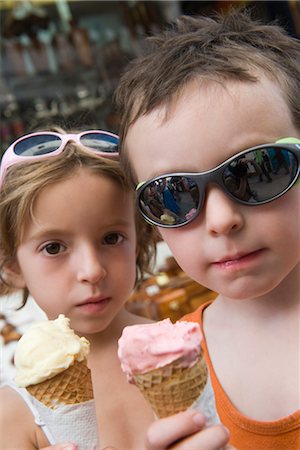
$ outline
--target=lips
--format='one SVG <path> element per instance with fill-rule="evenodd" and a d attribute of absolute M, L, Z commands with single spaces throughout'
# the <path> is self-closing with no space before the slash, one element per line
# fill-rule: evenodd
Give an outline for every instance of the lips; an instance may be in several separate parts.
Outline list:
<path fill-rule="evenodd" d="M 103 311 L 106 307 L 110 300 L 110 298 L 101 296 L 102 297 L 92 297 L 87 299 L 81 303 L 77 305 L 77 307 L 86 312 L 90 313 L 94 313 Z"/>
<path fill-rule="evenodd" d="M 103 296 L 99 297 L 93 297 L 89 298 L 82 302 L 83 303 L 78 304 L 78 306 L 83 306 L 87 304 L 94 304 L 103 302 L 108 300 L 108 297 L 104 297 Z"/>
<path fill-rule="evenodd" d="M 230 256 L 226 256 L 222 258 L 221 259 L 214 262 L 214 263 L 218 264 L 219 263 L 224 263 L 238 260 L 248 255 L 250 255 L 255 252 L 250 252 L 248 253 L 240 253 Z"/>
<path fill-rule="evenodd" d="M 217 267 L 228 269 L 230 268 L 241 267 L 249 264 L 259 258 L 264 251 L 264 249 L 261 249 L 246 253 L 238 253 L 234 255 L 226 256 L 220 259 L 213 262 L 212 264 Z"/>

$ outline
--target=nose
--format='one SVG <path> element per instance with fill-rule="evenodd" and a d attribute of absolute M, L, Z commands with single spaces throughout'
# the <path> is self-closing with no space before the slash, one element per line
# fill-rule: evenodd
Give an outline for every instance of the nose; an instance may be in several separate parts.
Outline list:
<path fill-rule="evenodd" d="M 82 249 L 77 255 L 77 264 L 78 262 L 77 270 L 77 278 L 79 282 L 84 283 L 96 284 L 97 283 L 106 276 L 107 273 L 104 265 L 101 259 L 98 249 L 88 246 Z"/>
<path fill-rule="evenodd" d="M 227 235 L 231 233 L 239 231 L 244 225 L 244 217 L 241 211 L 241 206 L 229 198 L 219 187 L 213 186 L 209 186 L 207 189 L 204 209 L 207 231 L 212 235 Z"/>

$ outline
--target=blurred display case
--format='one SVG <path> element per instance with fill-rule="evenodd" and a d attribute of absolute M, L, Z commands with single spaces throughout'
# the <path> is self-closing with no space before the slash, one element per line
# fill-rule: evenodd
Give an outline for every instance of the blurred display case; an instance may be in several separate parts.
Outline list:
<path fill-rule="evenodd" d="M 164 264 L 155 275 L 146 279 L 134 292 L 127 303 L 127 309 L 135 314 L 155 320 L 161 320 L 167 318 L 174 322 L 186 314 L 193 311 L 202 304 L 215 299 L 216 293 L 197 283 L 186 275 L 180 268 L 173 257 L 169 256 L 166 260 Z"/>

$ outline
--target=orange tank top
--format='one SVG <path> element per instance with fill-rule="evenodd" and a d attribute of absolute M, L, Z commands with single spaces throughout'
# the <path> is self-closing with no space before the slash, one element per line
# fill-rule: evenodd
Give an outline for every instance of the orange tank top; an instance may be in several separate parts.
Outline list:
<path fill-rule="evenodd" d="M 230 443 L 238 450 L 300 450 L 300 410 L 296 411 L 295 413 L 276 421 L 258 421 L 250 419 L 240 413 L 231 402 L 222 388 L 215 373 L 210 359 L 205 337 L 203 338 L 203 348 L 205 356 L 210 373 L 212 384 L 214 390 L 217 410 L 221 421 L 230 431 Z M 181 320 L 193 321 L 199 323 L 204 337 L 202 322 L 203 311 L 211 302 L 202 305 L 195 311 L 183 317 Z"/>

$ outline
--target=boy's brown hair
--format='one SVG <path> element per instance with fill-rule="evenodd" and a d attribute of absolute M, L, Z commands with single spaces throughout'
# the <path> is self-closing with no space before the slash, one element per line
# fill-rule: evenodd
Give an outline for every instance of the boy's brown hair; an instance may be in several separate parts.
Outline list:
<path fill-rule="evenodd" d="M 298 128 L 300 121 L 300 42 L 290 36 L 280 27 L 274 24 L 264 24 L 260 20 L 251 18 L 251 13 L 247 10 L 234 9 L 224 16 L 218 14 L 213 17 L 197 17 L 181 16 L 165 31 L 148 39 L 149 49 L 145 55 L 132 61 L 127 70 L 121 78 L 115 96 L 116 106 L 120 115 L 120 132 L 121 142 L 125 139 L 129 126 L 143 115 L 147 114 L 159 106 L 168 106 L 191 80 L 223 82 L 229 81 L 256 82 L 262 73 L 280 87 L 289 107 L 293 121 Z M 130 164 L 122 150 L 121 157 L 126 171 L 130 171 Z"/>
<path fill-rule="evenodd" d="M 128 183 L 119 162 L 97 156 L 87 151 L 78 144 L 70 142 L 59 156 L 35 161 L 17 164 L 11 167 L 5 177 L 0 193 L 0 295 L 7 295 L 16 290 L 5 281 L 5 267 L 15 260 L 18 246 L 21 240 L 27 220 L 31 218 L 35 200 L 44 187 L 52 183 L 56 183 L 71 176 L 80 168 L 84 167 L 92 173 L 111 179 L 122 188 L 124 192 L 132 195 L 132 201 L 134 201 L 134 193 Z M 156 249 L 156 240 L 153 228 L 144 221 L 140 215 L 136 212 L 137 252 L 136 262 L 137 266 L 137 274 L 136 283 L 142 281 L 144 274 L 151 271 L 151 267 Z M 24 305 L 29 293 L 25 288 L 22 296 Z M 51 127 L 51 131 L 66 132 L 56 127 Z"/>

